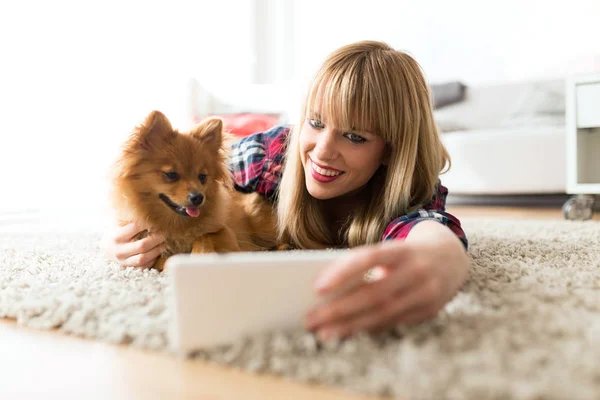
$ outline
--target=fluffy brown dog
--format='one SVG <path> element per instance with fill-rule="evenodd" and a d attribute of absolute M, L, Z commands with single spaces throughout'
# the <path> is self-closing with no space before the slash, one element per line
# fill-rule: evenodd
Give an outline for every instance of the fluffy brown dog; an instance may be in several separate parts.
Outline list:
<path fill-rule="evenodd" d="M 228 141 L 224 132 L 222 120 L 215 118 L 206 119 L 187 133 L 181 133 L 173 129 L 165 115 L 158 111 L 154 111 L 134 131 L 124 145 L 114 170 L 112 201 L 118 218 L 123 221 L 136 220 L 145 222 L 150 229 L 139 234 L 140 238 L 152 233 L 161 233 L 167 238 L 163 252 L 153 266 L 161 271 L 167 258 L 175 253 L 246 251 L 266 250 L 276 246 L 276 220 L 273 208 L 264 198 L 257 194 L 242 194 L 233 188 L 232 176 L 227 167 Z"/>

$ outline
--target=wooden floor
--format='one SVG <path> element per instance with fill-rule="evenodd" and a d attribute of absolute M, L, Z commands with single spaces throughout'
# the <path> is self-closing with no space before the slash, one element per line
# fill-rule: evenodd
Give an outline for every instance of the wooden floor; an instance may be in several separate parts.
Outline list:
<path fill-rule="evenodd" d="M 40 331 L 18 326 L 14 321 L 0 319 L 0 399 L 31 399 L 35 398 L 80 399 L 238 399 L 242 400 L 265 399 L 306 399 L 317 400 L 367 398 L 352 396 L 335 389 L 300 384 L 269 376 L 261 376 L 210 365 L 202 362 L 182 360 L 168 356 L 134 349 L 124 346 L 114 346 L 67 336 L 56 332 Z M 559 209 L 534 209 L 475 207 L 455 207 L 449 207 L 448 211 L 460 218 L 468 217 L 526 219 L 563 219 Z M 594 219 L 600 220 L 600 215 L 596 214 Z"/>
<path fill-rule="evenodd" d="M 465 206 L 449 206 L 447 211 L 461 219 L 467 217 L 498 218 L 521 219 L 564 219 L 563 214 L 561 209 L 551 208 L 523 208 L 501 207 Z M 595 212 L 593 216 L 593 220 L 600 220 L 600 212 Z"/>

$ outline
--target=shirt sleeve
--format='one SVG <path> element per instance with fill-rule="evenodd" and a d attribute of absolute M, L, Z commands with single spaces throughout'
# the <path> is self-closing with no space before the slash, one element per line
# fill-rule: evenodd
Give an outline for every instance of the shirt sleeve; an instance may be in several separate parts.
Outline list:
<path fill-rule="evenodd" d="M 246 193 L 259 193 L 271 198 L 276 192 L 280 182 L 285 150 L 285 143 L 289 127 L 283 126 L 276 126 L 268 131 L 254 134 L 243 138 L 232 145 L 232 150 L 229 159 L 229 165 L 233 178 L 236 190 Z"/>
<path fill-rule="evenodd" d="M 420 209 L 411 213 L 395 219 L 389 223 L 382 237 L 382 240 L 400 239 L 404 240 L 414 226 L 423 221 L 430 220 L 437 221 L 446 226 L 459 238 L 466 250 L 468 249 L 468 240 L 459 220 L 456 217 L 445 211 L 445 203 L 448 192 L 447 188 L 438 182 L 436 193 L 431 201 Z"/>

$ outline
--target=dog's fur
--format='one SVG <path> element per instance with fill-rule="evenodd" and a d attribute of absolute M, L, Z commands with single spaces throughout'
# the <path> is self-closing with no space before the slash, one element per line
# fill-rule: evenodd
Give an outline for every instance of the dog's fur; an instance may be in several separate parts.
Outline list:
<path fill-rule="evenodd" d="M 181 133 L 174 129 L 165 115 L 158 111 L 153 111 L 134 131 L 123 147 L 120 157 L 115 165 L 112 192 L 113 206 L 120 221 L 143 221 L 150 229 L 141 233 L 138 239 L 152 233 L 162 233 L 166 238 L 164 251 L 153 266 L 161 271 L 168 256 L 176 253 L 246 251 L 266 250 L 277 246 L 276 218 L 274 208 L 259 194 L 244 194 L 234 190 L 232 176 L 227 167 L 227 156 L 230 139 L 223 131 L 223 121 L 218 118 L 209 118 L 197 125 L 189 132 Z M 194 194 L 204 200 L 196 206 L 190 197 Z"/>

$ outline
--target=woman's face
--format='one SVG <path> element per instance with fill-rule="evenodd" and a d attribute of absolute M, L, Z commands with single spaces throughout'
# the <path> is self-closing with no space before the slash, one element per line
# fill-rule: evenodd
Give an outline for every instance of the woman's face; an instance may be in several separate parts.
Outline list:
<path fill-rule="evenodd" d="M 303 123 L 299 137 L 301 158 L 305 174 L 306 187 L 311 196 L 321 200 L 325 200 L 356 192 L 366 184 L 382 163 L 384 155 L 385 143 L 381 137 L 368 132 L 355 132 L 341 131 L 335 127 L 328 125 L 326 118 L 318 117 L 309 118 Z"/>

